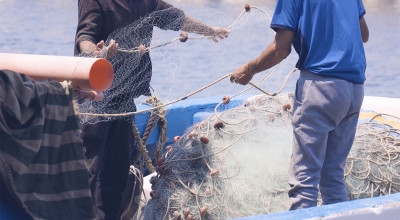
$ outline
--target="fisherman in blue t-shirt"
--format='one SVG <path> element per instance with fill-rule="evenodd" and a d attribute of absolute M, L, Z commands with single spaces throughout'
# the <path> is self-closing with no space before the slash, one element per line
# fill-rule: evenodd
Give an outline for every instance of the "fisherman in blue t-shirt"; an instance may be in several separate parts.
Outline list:
<path fill-rule="evenodd" d="M 367 25 L 363 17 L 365 12 L 362 0 L 278 0 L 270 28 L 277 32 L 274 41 L 258 57 L 239 67 L 231 75 L 231 81 L 244 85 L 248 83 L 256 73 L 263 71 L 279 63 L 291 53 L 291 43 L 299 55 L 299 59 L 296 66 L 301 72 L 297 82 L 293 110 L 292 121 L 294 136 L 292 153 L 289 171 L 289 195 L 291 203 L 290 210 L 317 206 L 318 185 L 324 205 L 349 200 L 344 180 L 344 171 L 345 161 L 351 148 L 355 135 L 359 113 L 364 96 L 363 85 L 365 78 L 366 61 L 363 44 L 368 41 L 369 33 Z"/>

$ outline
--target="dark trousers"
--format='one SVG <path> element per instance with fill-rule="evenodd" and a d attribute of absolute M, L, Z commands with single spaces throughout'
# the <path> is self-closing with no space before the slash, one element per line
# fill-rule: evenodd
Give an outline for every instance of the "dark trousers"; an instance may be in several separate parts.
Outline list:
<path fill-rule="evenodd" d="M 130 148 L 133 144 L 132 121 L 125 119 L 114 119 L 107 121 L 100 121 L 94 124 L 88 124 L 83 127 L 83 144 L 85 148 L 85 154 L 87 159 L 88 167 L 91 173 L 90 182 L 90 186 L 94 200 L 96 220 L 119 220 L 121 213 L 120 209 L 121 205 L 122 193 L 124 191 L 128 178 L 130 162 Z"/>

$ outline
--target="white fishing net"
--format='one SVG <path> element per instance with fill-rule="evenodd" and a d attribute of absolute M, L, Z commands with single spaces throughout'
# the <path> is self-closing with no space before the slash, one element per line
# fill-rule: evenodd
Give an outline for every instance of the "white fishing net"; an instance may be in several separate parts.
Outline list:
<path fill-rule="evenodd" d="M 293 95 L 289 93 L 280 95 L 274 97 L 266 95 L 255 96 L 245 101 L 241 106 L 221 112 L 216 112 L 207 119 L 191 127 L 173 144 L 167 147 L 167 151 L 162 158 L 158 160 L 157 175 L 151 179 L 152 188 L 151 199 L 146 206 L 142 215 L 143 219 L 227 219 L 286 211 L 289 207 L 288 191 L 289 187 L 287 182 L 289 161 L 291 153 L 292 141 L 292 127 L 290 122 L 291 106 L 293 99 Z M 399 170 L 400 136 L 400 119 L 389 124 L 372 119 L 358 125 L 355 141 L 346 163 L 345 172 L 345 178 L 350 200 L 379 196 L 399 192 L 400 180 Z"/>
<path fill-rule="evenodd" d="M 262 95 L 253 97 L 245 101 L 243 105 L 235 108 L 214 114 L 207 119 L 195 125 L 189 129 L 172 145 L 168 147 L 165 156 L 157 161 L 158 165 L 157 170 L 159 175 L 151 179 L 152 186 L 151 199 L 145 208 L 143 215 L 144 219 L 166 219 L 182 217 L 196 219 L 204 218 L 209 219 L 228 219 L 287 210 L 288 205 L 287 190 L 288 192 L 287 173 L 291 149 L 292 133 L 290 121 L 291 107 L 293 100 L 293 94 L 284 94 L 277 97 Z"/>
<path fill-rule="evenodd" d="M 117 54 L 110 59 L 112 65 L 114 70 L 114 79 L 111 87 L 104 92 L 104 99 L 101 101 L 95 101 L 87 99 L 81 100 L 80 105 L 80 111 L 84 113 L 89 113 L 88 115 L 81 114 L 83 123 L 90 122 L 91 117 L 90 113 L 100 114 L 122 114 L 136 111 L 134 100 L 141 95 L 150 96 L 150 82 L 152 74 L 152 66 L 149 52 L 152 40 L 153 30 L 155 26 L 165 29 L 179 30 L 183 23 L 185 17 L 181 10 L 174 8 L 168 10 L 158 11 L 153 13 L 127 26 L 112 32 L 105 43 L 107 46 L 111 40 L 115 40 L 119 45 L 119 50 Z M 111 119 L 113 117 L 102 117 L 103 120 Z"/>
<path fill-rule="evenodd" d="M 143 211 L 142 219 L 168 219 L 172 218 L 199 219 L 225 219 L 284 211 L 289 208 L 287 174 L 292 143 L 292 130 L 290 122 L 290 111 L 293 95 L 289 94 L 271 96 L 281 92 L 288 79 L 287 77 L 279 90 L 275 93 L 253 97 L 238 107 L 220 112 L 221 106 L 217 106 L 216 112 L 206 120 L 191 127 L 172 145 L 167 147 L 166 153 L 162 154 L 163 141 L 160 140 L 156 154 L 150 156 L 145 147 L 148 137 L 136 142 L 139 146 L 139 150 L 146 163 L 146 168 L 151 172 L 156 165 L 158 175 L 152 179 L 152 198 Z M 133 116 L 144 111 L 137 111 L 135 107 L 142 95 L 147 96 L 154 94 L 147 100 L 150 106 L 165 106 L 197 95 L 201 92 L 202 96 L 217 95 L 236 92 L 241 89 L 225 80 L 236 67 L 257 56 L 272 41 L 274 34 L 269 27 L 272 12 L 253 7 L 248 11 L 244 10 L 239 16 L 234 18 L 219 11 L 191 11 L 190 15 L 207 24 L 229 28 L 231 32 L 228 39 L 222 40 L 217 44 L 205 37 L 194 34 L 163 30 L 168 29 L 179 30 L 183 21 L 183 15 L 175 9 L 171 9 L 155 12 L 130 25 L 114 32 L 106 42 L 106 46 L 113 38 L 119 45 L 120 49 L 116 56 L 110 60 L 115 70 L 115 78 L 111 87 L 104 94 L 104 100 L 100 102 L 81 98 L 79 108 L 82 123 L 91 123 L 99 120 L 111 120 L 117 117 Z M 398 192 L 399 186 L 398 160 L 399 131 L 387 126 L 368 123 L 359 126 L 354 146 L 346 164 L 346 179 L 351 199 L 364 198 Z M 281 64 L 274 70 L 270 70 L 265 74 L 259 74 L 254 78 L 252 87 L 274 90 L 285 74 L 270 74 L 289 72 L 280 70 Z M 166 121 L 162 119 L 168 110 L 164 108 L 157 108 L 150 112 L 160 118 L 165 129 Z M 157 75 L 156 80 L 163 82 L 160 87 L 148 88 L 152 72 Z M 204 78 L 202 73 L 211 71 L 216 78 Z M 220 65 L 221 58 L 229 60 L 230 65 Z M 178 97 L 172 94 L 176 90 L 185 95 Z M 177 60 L 175 53 L 186 53 Z M 152 61 L 158 65 L 152 67 L 150 60 L 150 50 Z M 136 129 L 136 138 L 141 136 Z M 147 123 L 136 120 L 136 124 Z"/>
<path fill-rule="evenodd" d="M 114 68 L 114 80 L 112 85 L 104 94 L 104 98 L 101 102 L 85 99 L 80 100 L 81 119 L 84 124 L 99 120 L 108 120 L 118 117 L 137 114 L 136 105 L 144 102 L 147 96 L 156 95 L 162 104 L 168 104 L 201 94 L 202 97 L 219 95 L 223 92 L 227 93 L 237 91 L 238 87 L 230 83 L 227 75 L 236 67 L 248 61 L 249 58 L 257 56 L 273 38 L 274 33 L 269 27 L 272 12 L 264 8 L 252 7 L 248 10 L 242 9 L 241 13 L 234 17 L 215 9 L 192 9 L 185 13 L 196 20 L 213 27 L 222 27 L 230 30 L 229 37 L 216 43 L 210 40 L 210 36 L 205 36 L 193 33 L 179 31 L 186 17 L 181 10 L 174 8 L 154 12 L 131 24 L 112 33 L 104 44 L 108 45 L 111 40 L 115 40 L 119 45 L 119 52 L 109 60 Z M 203 72 L 207 76 L 213 75 L 215 78 L 203 77 Z M 221 65 L 221 60 L 231 65 Z M 157 83 L 150 83 L 151 78 Z M 238 52 L 236 57 L 231 55 Z M 220 91 L 223 87 L 227 91 Z"/>

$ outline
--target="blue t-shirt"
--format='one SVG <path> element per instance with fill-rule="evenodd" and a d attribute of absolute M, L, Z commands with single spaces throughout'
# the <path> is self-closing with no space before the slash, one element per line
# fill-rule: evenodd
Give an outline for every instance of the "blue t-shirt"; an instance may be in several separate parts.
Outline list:
<path fill-rule="evenodd" d="M 365 13 L 364 5 L 361 0 L 278 0 L 274 14 L 271 23 L 271 27 L 275 30 L 279 28 L 291 30 L 296 34 L 293 43 L 294 48 L 299 55 L 299 59 L 296 65 L 297 69 L 306 69 L 316 74 L 344 79 L 357 83 L 363 83 L 365 79 L 366 62 L 359 21 Z"/>

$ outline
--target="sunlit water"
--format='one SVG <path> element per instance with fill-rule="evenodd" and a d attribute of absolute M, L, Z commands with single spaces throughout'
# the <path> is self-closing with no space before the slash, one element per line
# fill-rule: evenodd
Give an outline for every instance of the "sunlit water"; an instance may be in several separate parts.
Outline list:
<path fill-rule="evenodd" d="M 167 100 L 172 100 L 186 95 L 232 72 L 240 65 L 255 57 L 266 47 L 273 37 L 273 32 L 269 27 L 270 17 L 261 15 L 248 22 L 249 26 L 233 26 L 229 39 L 222 40 L 217 44 L 209 40 L 189 41 L 181 45 L 174 44 L 151 52 L 153 63 L 153 76 L 151 85 L 155 94 Z M 21 53 L 72 56 L 77 19 L 77 0 L 0 0 L 0 53 Z M 367 13 L 365 17 L 370 31 L 370 40 L 365 46 L 367 61 L 367 80 L 365 84 L 365 94 L 371 96 L 400 97 L 400 71 L 398 66 L 400 62 L 400 0 L 364 0 Z M 176 0 L 166 0 L 174 5 L 183 9 L 191 16 L 208 24 L 219 26 L 226 26 L 232 23 L 242 11 L 245 3 L 259 7 L 269 13 L 273 12 L 276 1 L 272 0 Z M 276 91 L 286 75 L 294 66 L 298 56 L 293 50 L 292 54 L 278 66 L 262 86 L 267 91 Z M 217 96 L 228 94 L 234 94 L 246 87 L 231 84 L 228 78 L 221 82 L 199 93 L 194 97 Z M 165 42 L 177 36 L 180 32 L 164 31 L 155 28 L 154 39 L 154 44 Z M 293 91 L 297 77 L 296 73 L 289 80 L 283 91 Z M 260 79 L 266 73 L 260 73 L 254 80 Z M 250 93 L 259 94 L 258 90 L 253 89 Z"/>

